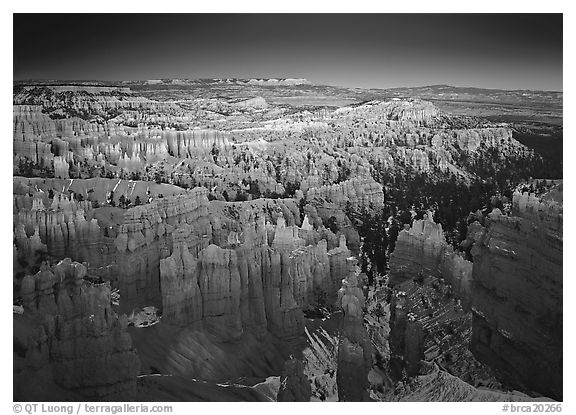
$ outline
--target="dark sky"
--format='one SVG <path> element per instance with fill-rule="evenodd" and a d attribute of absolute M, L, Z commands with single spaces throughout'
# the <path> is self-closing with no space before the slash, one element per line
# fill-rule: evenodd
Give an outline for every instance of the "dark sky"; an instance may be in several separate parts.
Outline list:
<path fill-rule="evenodd" d="M 387 87 L 441 84 L 509 89 L 562 90 L 562 14 L 523 15 L 515 14 L 231 14 L 79 14 L 14 14 L 14 79 L 91 79 L 114 80 L 172 78 L 197 78 L 304 77 L 315 83 L 360 87 Z"/>

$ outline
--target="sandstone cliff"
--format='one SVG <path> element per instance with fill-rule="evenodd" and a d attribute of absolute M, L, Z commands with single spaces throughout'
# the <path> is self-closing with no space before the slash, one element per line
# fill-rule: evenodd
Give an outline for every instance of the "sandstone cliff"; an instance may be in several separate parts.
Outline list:
<path fill-rule="evenodd" d="M 170 256 L 170 246 L 176 247 L 176 257 L 181 249 L 186 259 L 186 253 L 181 242 L 185 242 L 187 250 L 195 256 L 203 249 L 209 245 L 212 238 L 212 227 L 208 213 L 207 189 L 197 188 L 185 194 L 155 199 L 151 203 L 126 210 L 114 242 L 115 251 L 109 261 L 118 265 L 117 281 L 123 300 L 121 304 L 122 308 L 128 311 L 135 307 L 153 304 L 160 305 L 161 290 L 160 265 L 161 259 Z M 178 287 L 173 287 L 167 292 L 174 292 Z M 167 300 L 169 304 L 174 300 Z"/>
<path fill-rule="evenodd" d="M 327 186 L 323 186 L 319 188 L 310 188 L 306 194 L 306 199 L 322 198 L 337 205 L 338 206 L 344 208 L 348 202 L 355 206 L 362 207 L 377 206 L 382 204 L 384 200 L 383 190 L 381 185 L 372 179 L 353 179 L 338 184 Z"/>
<path fill-rule="evenodd" d="M 401 122 L 420 123 L 424 124 L 430 122 L 439 115 L 438 109 L 430 102 L 417 99 L 409 100 L 393 99 L 385 102 L 379 101 L 371 101 L 358 106 L 341 108 L 336 111 L 339 115 L 372 117 L 376 116 L 380 116 L 387 120 L 395 122 Z"/>
<path fill-rule="evenodd" d="M 300 228 L 295 225 L 287 226 L 283 217 L 278 217 L 276 225 L 266 224 L 262 215 L 256 223 L 240 222 L 240 235 L 234 231 L 229 233 L 224 247 L 210 245 L 197 251 L 190 251 L 185 243 L 188 230 L 184 227 L 172 232 L 173 247 L 171 256 L 160 261 L 160 274 L 163 305 L 167 322 L 180 325 L 187 325 L 197 322 L 211 331 L 217 331 L 222 338 L 237 338 L 247 331 L 262 335 L 268 331 L 282 338 L 293 338 L 304 334 L 303 309 L 315 302 L 314 293 L 319 290 L 331 295 L 335 295 L 336 282 L 345 271 L 342 262 L 343 257 L 349 255 L 345 238 L 341 238 L 341 246 L 328 252 L 326 241 L 321 239 L 308 246 L 299 236 Z"/>
<path fill-rule="evenodd" d="M 463 302 L 468 304 L 471 288 L 472 263 L 463 258 L 460 253 L 454 252 L 453 248 L 447 245 L 441 225 L 434 222 L 430 211 L 423 220 L 415 220 L 411 228 L 399 232 L 395 248 L 390 257 L 390 284 L 396 285 L 408 280 L 421 279 L 426 276 L 431 276 L 444 279 L 453 286 L 454 291 Z"/>
<path fill-rule="evenodd" d="M 424 360 L 436 360 L 450 368 L 451 373 L 464 378 L 471 382 L 478 377 L 489 378 L 493 375 L 474 359 L 468 349 L 471 322 L 470 309 L 472 293 L 472 262 L 466 260 L 461 252 L 455 252 L 453 248 L 447 245 L 441 226 L 433 222 L 430 211 L 423 220 L 416 220 L 411 227 L 400 232 L 389 263 L 390 268 L 389 283 L 392 289 L 390 308 L 390 335 L 389 342 L 391 355 L 390 368 L 392 377 L 397 380 L 419 375 Z"/>
<path fill-rule="evenodd" d="M 16 245 L 24 252 L 30 253 L 28 246 L 32 243 L 35 247 L 44 246 L 47 253 L 58 258 L 70 257 L 76 260 L 83 261 L 94 258 L 102 239 L 101 229 L 96 219 L 92 218 L 92 205 L 88 201 L 78 202 L 61 193 L 56 194 L 52 200 L 48 199 L 45 193 L 36 192 L 32 197 L 14 197 L 15 211 L 14 221 Z M 27 235 L 31 235 L 31 242 L 26 242 Z"/>
<path fill-rule="evenodd" d="M 390 256 L 390 260 L 389 264 L 391 275 L 391 284 L 393 284 L 424 275 L 429 275 L 438 276 L 441 257 L 442 253 L 446 247 L 446 243 L 441 224 L 435 224 L 429 212 L 423 220 L 415 220 L 411 228 L 405 229 L 399 233 L 394 250 Z"/>
<path fill-rule="evenodd" d="M 35 372 L 50 369 L 52 374 L 52 381 L 61 388 L 72 391 L 89 400 L 128 400 L 136 396 L 136 376 L 139 370 L 139 359 L 132 345 L 130 335 L 126 333 L 127 320 L 125 316 L 118 317 L 112 308 L 109 284 L 96 285 L 84 280 L 87 271 L 84 265 L 66 259 L 51 267 L 44 265 L 36 275 L 24 277 L 21 291 L 24 307 L 24 315 L 14 317 L 20 332 L 29 332 L 26 347 L 26 367 L 20 375 L 21 381 Z M 35 399 L 19 391 L 15 391 L 25 399 Z"/>
<path fill-rule="evenodd" d="M 513 216 L 504 216 L 494 211 L 486 221 L 484 229 L 476 234 L 472 254 L 474 258 L 473 275 L 473 334 L 471 348 L 477 357 L 496 369 L 506 381 L 522 384 L 545 395 L 562 400 L 562 206 L 555 202 L 545 203 L 528 194 L 515 194 L 513 202 Z"/>

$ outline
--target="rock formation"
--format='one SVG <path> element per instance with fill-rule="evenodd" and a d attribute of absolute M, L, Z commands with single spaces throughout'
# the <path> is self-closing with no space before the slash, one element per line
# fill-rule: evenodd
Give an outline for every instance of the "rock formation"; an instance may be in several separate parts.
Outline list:
<path fill-rule="evenodd" d="M 468 350 L 471 319 L 469 311 L 472 299 L 472 262 L 466 260 L 460 252 L 455 252 L 453 248 L 447 245 L 441 226 L 433 222 L 431 211 L 421 220 L 416 220 L 411 227 L 400 232 L 389 263 L 390 269 L 389 284 L 392 288 L 390 307 L 390 334 L 389 343 L 391 356 L 389 364 L 392 377 L 397 380 L 416 376 L 420 373 L 422 361 L 434 359 L 450 367 L 452 374 L 467 374 L 472 366 L 477 374 L 486 372 L 473 358 Z M 465 365 L 455 364 L 454 355 L 458 355 Z"/>
<path fill-rule="evenodd" d="M 337 360 L 339 339 L 337 333 L 330 334 L 322 328 L 314 331 L 305 330 L 308 341 L 308 346 L 303 350 L 304 372 L 312 384 L 312 401 L 336 401 L 338 398 L 338 391 L 336 379 L 338 364 Z"/>
<path fill-rule="evenodd" d="M 441 225 L 434 222 L 429 212 L 423 220 L 415 220 L 411 228 L 402 230 L 398 236 L 395 248 L 390 257 L 391 283 L 399 282 L 410 279 L 414 279 L 420 275 L 431 275 L 438 276 L 442 253 L 446 247 L 446 243 Z"/>
<path fill-rule="evenodd" d="M 396 387 L 394 391 L 385 397 L 385 401 L 414 402 L 528 402 L 532 401 L 537 402 L 549 402 L 549 400 L 544 398 L 533 398 L 517 391 L 507 392 L 495 389 L 481 388 L 477 388 L 455 376 L 439 368 L 436 364 L 431 364 L 427 373 L 420 375 L 410 382 L 412 383 L 402 382 Z"/>
<path fill-rule="evenodd" d="M 376 101 L 371 101 L 352 108 L 344 108 L 337 110 L 342 114 L 357 116 L 362 115 L 372 117 L 376 115 L 382 117 L 386 120 L 397 122 L 403 122 L 420 123 L 425 124 L 430 122 L 439 115 L 438 109 L 430 102 L 417 99 L 411 100 L 401 100 L 396 98 L 386 102 Z"/>
<path fill-rule="evenodd" d="M 472 273 L 473 263 L 465 259 L 461 252 L 455 252 L 451 246 L 450 246 L 444 250 L 440 265 L 440 273 L 446 282 L 450 284 L 454 293 L 461 301 L 465 309 L 470 308 L 470 300 L 472 296 Z"/>
<path fill-rule="evenodd" d="M 400 232 L 389 261 L 390 275 L 379 302 L 389 301 L 390 325 L 364 328 L 366 275 L 359 273 L 354 256 L 362 253 L 365 213 L 392 211 L 385 233 L 413 202 L 401 203 L 395 191 L 414 178 L 465 185 L 486 180 L 481 171 L 527 165 L 544 160 L 513 138 L 513 128 L 474 117 L 454 116 L 421 99 L 399 98 L 400 92 L 355 91 L 346 103 L 333 103 L 339 91 L 309 86 L 305 79 L 158 80 L 110 82 L 17 82 L 13 94 L 13 274 L 16 365 L 19 391 L 28 377 L 38 387 L 48 378 L 46 396 L 103 400 L 140 397 L 179 397 L 298 401 L 317 400 L 368 401 L 369 374 L 384 379 L 386 358 L 394 381 L 420 382 L 426 391 L 432 378 L 455 385 L 441 374 L 426 378 L 426 361 L 432 361 L 472 383 L 487 373 L 465 348 L 473 325 L 473 353 L 511 379 L 537 379 L 528 386 L 557 398 L 560 385 L 557 368 L 561 366 L 561 240 L 562 230 L 561 207 L 530 195 L 514 195 L 514 217 L 503 217 L 497 209 L 484 222 L 471 225 L 461 253 L 448 246 L 442 226 L 433 222 L 431 213 Z M 162 321 L 150 327 L 131 327 L 126 335 L 126 321 L 115 312 L 138 312 L 147 305 L 159 308 Z M 372 339 L 377 343 L 380 372 L 372 371 Z M 255 386 L 230 385 L 237 380 L 268 379 Z M 414 204 L 413 210 L 444 208 L 427 201 Z M 477 398 L 476 390 L 456 394 L 460 399 Z M 33 331 L 29 345 L 21 335 Z M 537 241 L 544 243 L 542 262 Z M 539 361 L 529 368 L 528 355 Z M 135 375 L 142 374 L 136 394 Z M 412 389 L 399 397 L 417 396 Z M 339 329 L 332 326 L 343 315 Z M 133 338 L 141 358 L 130 344 Z"/>
<path fill-rule="evenodd" d="M 335 204 L 340 207 L 344 208 L 348 202 L 355 206 L 364 207 L 382 205 L 384 198 L 382 188 L 380 184 L 371 179 L 353 179 L 339 184 L 309 189 L 306 195 L 307 200 L 319 197 Z"/>
<path fill-rule="evenodd" d="M 198 321 L 202 319 L 203 313 L 202 307 L 203 303 L 196 271 L 197 261 L 189 251 L 184 238 L 190 233 L 190 229 L 185 230 L 179 229 L 174 231 L 172 235 L 173 241 L 173 250 L 172 255 L 160 261 L 160 269 L 163 311 L 163 318 L 167 321 L 173 322 L 177 324 L 188 325 Z"/>
<path fill-rule="evenodd" d="M 281 383 L 277 398 L 278 402 L 309 402 L 312 394 L 310 382 L 304 374 L 304 367 L 301 361 L 297 359 L 292 359 L 285 362 L 284 371 L 280 379 Z"/>
<path fill-rule="evenodd" d="M 132 345 L 130 336 L 126 331 L 127 321 L 126 316 L 118 317 L 112 309 L 109 283 L 96 285 L 84 280 L 87 271 L 84 265 L 66 259 L 51 267 L 44 265 L 36 275 L 24 277 L 21 290 L 24 306 L 24 313 L 15 324 L 26 324 L 33 328 L 30 333 L 26 347 L 26 361 L 29 366 L 21 376 L 26 376 L 27 370 L 36 371 L 46 367 L 50 367 L 54 383 L 64 389 L 77 393 L 85 399 L 96 400 L 109 400 L 130 399 L 134 397 L 136 392 L 136 376 L 139 370 L 139 359 Z M 28 400 L 35 397 L 21 395 Z"/>
<path fill-rule="evenodd" d="M 402 230 L 398 236 L 395 249 L 390 256 L 390 284 L 395 285 L 400 284 L 405 281 L 431 276 L 442 278 L 452 285 L 454 291 L 464 303 L 468 303 L 471 292 L 472 270 L 472 263 L 464 258 L 459 252 L 454 252 L 453 248 L 447 245 L 441 225 L 434 222 L 430 211 L 423 220 L 415 220 L 411 228 Z"/>
<path fill-rule="evenodd" d="M 365 299 L 362 289 L 358 287 L 359 270 L 357 266 L 357 261 L 353 256 L 347 259 L 348 276 L 342 280 L 342 287 L 339 291 L 337 306 L 342 310 L 344 315 L 342 321 L 341 333 L 338 351 L 338 363 L 337 380 L 339 401 L 367 401 L 368 373 L 372 364 L 372 351 L 370 339 L 363 324 L 363 309 L 365 305 Z"/>
<path fill-rule="evenodd" d="M 82 261 L 89 260 L 94 257 L 102 238 L 101 230 L 96 219 L 90 219 L 92 206 L 88 201 L 79 202 L 71 199 L 65 194 L 57 194 L 50 202 L 50 206 L 45 205 L 42 193 L 37 193 L 33 196 L 20 201 L 25 205 L 31 202 L 32 206 L 21 206 L 17 211 L 14 218 L 16 241 L 19 249 L 28 250 L 24 237 L 28 233 L 32 233 L 35 246 L 45 246 L 46 253 L 59 258 L 70 257 Z"/>
<path fill-rule="evenodd" d="M 185 240 L 187 249 L 195 256 L 203 249 L 208 246 L 212 237 L 212 228 L 208 214 L 207 189 L 197 188 L 186 194 L 156 199 L 147 205 L 137 206 L 125 211 L 123 220 L 118 229 L 118 234 L 114 241 L 115 251 L 112 262 L 118 264 L 118 284 L 125 301 L 126 311 L 136 306 L 151 305 L 144 302 L 160 303 L 160 259 L 170 255 L 169 244 L 176 246 L 176 258 L 180 249 L 186 258 L 181 242 Z"/>
<path fill-rule="evenodd" d="M 542 202 L 532 195 L 515 193 L 513 201 L 513 216 L 505 216 L 496 211 L 486 219 L 485 228 L 476 234 L 472 254 L 474 259 L 472 296 L 473 316 L 473 333 L 471 347 L 477 357 L 491 366 L 505 379 L 512 384 L 522 384 L 545 395 L 562 400 L 562 206 L 555 202 Z"/>
<path fill-rule="evenodd" d="M 302 229 L 295 225 L 287 226 L 284 216 L 279 216 L 274 225 L 264 223 L 264 215 L 254 223 L 240 221 L 241 233 L 231 231 L 226 238 L 219 238 L 227 247 L 214 245 L 190 247 L 189 234 L 194 232 L 187 224 L 172 231 L 172 255 L 160 261 L 160 275 L 165 321 L 180 325 L 187 325 L 198 322 L 212 331 L 221 329 L 220 337 L 237 338 L 247 330 L 261 335 L 268 331 L 282 338 L 293 338 L 304 334 L 304 324 L 303 309 L 315 302 L 315 293 L 319 290 L 334 298 L 337 286 L 335 281 L 348 271 L 343 262 L 350 254 L 343 234 L 338 248 L 328 251 L 326 240 L 313 237 L 309 246 L 299 235 Z M 219 226 L 225 225 L 212 222 L 213 231 Z"/>
<path fill-rule="evenodd" d="M 411 297 L 408 297 L 405 291 L 395 293 L 390 304 L 390 332 L 389 345 L 391 354 L 390 363 L 390 368 L 391 376 L 396 380 L 400 380 L 406 377 L 414 377 L 420 372 L 421 362 L 424 358 L 424 340 L 425 334 L 422 322 L 415 318 L 415 315 L 411 313 Z"/>

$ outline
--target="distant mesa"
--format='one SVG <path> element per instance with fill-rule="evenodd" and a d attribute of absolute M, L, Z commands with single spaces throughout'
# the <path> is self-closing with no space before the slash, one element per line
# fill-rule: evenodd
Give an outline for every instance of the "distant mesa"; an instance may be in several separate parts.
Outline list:
<path fill-rule="evenodd" d="M 211 78 L 207 79 L 153 79 L 142 81 L 121 81 L 121 83 L 130 84 L 159 85 L 185 85 L 208 84 L 227 84 L 246 85 L 269 86 L 282 86 L 305 85 L 311 85 L 310 81 L 304 78 L 251 78 L 247 79 L 233 78 Z"/>
<path fill-rule="evenodd" d="M 310 84 L 310 82 L 303 78 L 289 78 L 285 79 L 252 79 L 248 80 L 247 84 L 258 85 L 268 85 L 272 86 L 285 85 L 295 85 Z"/>
<path fill-rule="evenodd" d="M 60 85 L 48 84 L 46 85 L 29 85 L 23 86 L 23 89 L 27 91 L 32 91 L 40 86 L 49 89 L 55 93 L 70 92 L 78 92 L 82 91 L 94 94 L 110 93 L 119 94 L 130 94 L 131 92 L 129 88 L 125 87 L 107 86 L 87 84 L 64 84 Z"/>

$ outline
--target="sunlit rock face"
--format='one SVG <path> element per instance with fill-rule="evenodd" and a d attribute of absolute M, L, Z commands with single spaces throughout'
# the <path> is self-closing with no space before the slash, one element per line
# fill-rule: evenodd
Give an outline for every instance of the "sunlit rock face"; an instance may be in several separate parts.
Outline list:
<path fill-rule="evenodd" d="M 410 228 L 402 230 L 398 236 L 395 248 L 390 257 L 390 285 L 398 285 L 404 282 L 431 276 L 438 278 L 442 278 L 451 285 L 454 291 L 466 306 L 469 302 L 471 292 L 472 270 L 472 263 L 466 260 L 461 253 L 455 252 L 453 248 L 447 244 L 441 224 L 436 224 L 433 220 L 431 211 L 421 220 L 415 220 Z"/>
<path fill-rule="evenodd" d="M 384 198 L 382 186 L 372 179 L 353 179 L 338 184 L 327 186 L 323 186 L 319 188 L 310 188 L 305 196 L 309 199 L 320 197 L 341 207 L 345 207 L 347 203 L 357 206 L 376 206 L 383 203 Z"/>
<path fill-rule="evenodd" d="M 415 221 L 411 229 L 401 231 L 398 237 L 395 249 L 391 255 L 390 264 L 391 273 L 394 279 L 412 279 L 420 275 L 427 274 L 437 276 L 440 262 L 441 254 L 446 245 L 441 225 L 435 223 L 429 219 L 425 219 L 420 221 Z"/>
<path fill-rule="evenodd" d="M 240 222 L 241 232 L 231 231 L 226 239 L 225 248 L 212 244 L 197 251 L 190 250 L 186 244 L 187 226 L 180 227 L 172 232 L 172 255 L 160 261 L 160 279 L 165 321 L 177 325 L 195 325 L 218 333 L 221 338 L 237 338 L 247 331 L 262 335 L 268 331 L 282 338 L 294 338 L 304 334 L 303 309 L 314 301 L 314 294 L 318 289 L 328 294 L 336 292 L 335 281 L 343 272 L 338 258 L 349 255 L 344 235 L 339 247 L 328 252 L 326 240 L 313 237 L 318 241 L 308 245 L 299 236 L 301 228 L 295 225 L 287 226 L 283 216 L 277 218 L 277 225 L 265 224 L 263 215 L 256 223 Z M 309 229 L 305 232 L 316 232 Z"/>
<path fill-rule="evenodd" d="M 53 382 L 61 388 L 89 400 L 109 400 L 114 401 L 134 398 L 136 391 L 136 377 L 139 372 L 140 363 L 136 352 L 133 348 L 130 335 L 126 332 L 127 320 L 125 315 L 118 317 L 112 309 L 110 284 L 95 285 L 84 280 L 88 269 L 82 264 L 66 259 L 51 267 L 45 264 L 37 274 L 24 277 L 21 292 L 25 313 L 13 323 L 23 332 L 27 332 L 26 357 L 27 367 L 20 373 L 17 388 L 25 385 L 24 377 L 31 371 L 49 371 L 52 377 L 47 383 Z M 16 390 L 17 396 L 23 394 L 24 390 Z M 28 400 L 35 397 L 22 395 Z"/>
<path fill-rule="evenodd" d="M 513 216 L 503 216 L 497 211 L 493 212 L 486 221 L 485 229 L 476 233 L 472 254 L 474 259 L 472 299 L 473 315 L 473 333 L 471 348 L 478 358 L 497 370 L 503 378 L 512 383 L 521 384 L 550 397 L 562 399 L 562 251 L 563 244 L 562 229 L 562 205 L 555 202 L 543 202 L 533 195 L 515 193 L 513 201 Z"/>
<path fill-rule="evenodd" d="M 379 101 L 370 101 L 359 106 L 351 108 L 342 108 L 336 111 L 338 115 L 354 117 L 361 116 L 368 118 L 380 117 L 385 120 L 398 123 L 410 123 L 425 124 L 431 121 L 440 114 L 438 110 L 431 102 L 418 99 L 401 100 L 399 99 L 393 99 L 385 102 Z"/>
<path fill-rule="evenodd" d="M 210 160 L 214 151 L 228 152 L 231 148 L 230 133 L 213 129 L 194 128 L 181 131 L 175 129 L 144 125 L 144 119 L 126 120 L 126 114 L 153 111 L 166 112 L 171 124 L 176 125 L 182 110 L 172 104 L 167 104 L 136 97 L 121 89 L 92 88 L 88 93 L 82 90 L 53 91 L 47 87 L 38 95 L 23 92 L 15 97 L 15 102 L 25 102 L 29 104 L 14 105 L 13 116 L 13 150 L 15 171 L 22 168 L 22 164 L 30 162 L 34 167 L 52 171 L 56 178 L 72 178 L 72 167 L 76 171 L 86 167 L 111 169 L 116 172 L 135 173 L 142 174 L 150 164 L 168 159 L 174 162 L 170 157 L 182 158 L 202 156 Z M 119 119 L 108 117 L 120 112 L 124 115 Z M 63 101 L 59 98 L 62 93 L 72 98 Z"/>
<path fill-rule="evenodd" d="M 178 107 L 171 103 L 164 103 L 150 100 L 140 96 L 133 95 L 129 88 L 108 87 L 81 85 L 65 85 L 61 86 L 50 85 L 46 86 L 28 86 L 20 87 L 18 92 L 14 96 L 14 104 L 25 104 L 42 105 L 52 115 L 61 118 L 71 118 L 78 115 L 93 118 L 101 117 L 107 119 L 119 114 L 119 110 L 126 110 L 157 111 L 161 110 L 170 111 L 178 111 Z"/>
<path fill-rule="evenodd" d="M 122 222 L 118 228 L 118 233 L 113 242 L 115 251 L 110 262 L 117 264 L 118 270 L 117 279 L 120 291 L 124 297 L 124 306 L 128 311 L 133 307 L 146 305 L 146 301 L 161 305 L 160 282 L 160 260 L 170 255 L 170 245 L 176 246 L 176 259 L 179 255 L 188 258 L 181 244 L 184 240 L 189 253 L 195 255 L 210 244 L 212 227 L 208 213 L 207 189 L 197 188 L 186 194 L 156 199 L 148 204 L 134 207 L 125 211 Z M 178 274 L 173 267 L 169 266 L 165 269 L 170 269 Z M 189 317 L 194 321 L 194 316 Z"/>
<path fill-rule="evenodd" d="M 75 260 L 89 262 L 92 271 L 106 280 L 112 281 L 122 292 L 121 308 L 128 313 L 134 308 L 152 304 L 160 306 L 160 283 L 159 275 L 160 259 L 171 255 L 169 245 L 173 243 L 171 234 L 174 229 L 179 229 L 175 236 L 186 240 L 187 248 L 196 255 L 210 243 L 212 229 L 208 215 L 206 189 L 199 188 L 191 191 L 184 197 L 172 196 L 157 198 L 149 203 L 124 210 L 107 206 L 104 210 L 94 207 L 91 201 L 79 201 L 67 196 L 64 187 L 71 187 L 72 181 L 63 182 L 63 188 L 52 187 L 48 190 L 55 189 L 53 198 L 49 200 L 47 189 L 31 196 L 19 195 L 14 198 L 16 215 L 14 219 L 16 245 L 20 256 L 24 257 L 32 249 L 41 250 L 55 258 L 71 257 Z M 115 189 L 120 195 L 121 187 L 116 185 Z M 142 200 L 147 196 L 142 190 Z M 95 194 L 103 189 L 96 189 Z M 134 188 L 135 182 L 130 187 Z"/>
<path fill-rule="evenodd" d="M 440 273 L 446 282 L 450 284 L 455 294 L 460 300 L 465 309 L 469 309 L 472 293 L 472 271 L 473 263 L 465 259 L 462 253 L 456 251 L 449 245 L 443 252 L 440 265 Z"/>
<path fill-rule="evenodd" d="M 507 150 L 514 147 L 521 148 L 522 146 L 518 141 L 513 138 L 512 130 L 508 128 L 498 127 L 491 127 L 487 128 L 477 128 L 449 130 L 445 131 L 440 131 L 433 136 L 430 143 L 435 148 L 449 148 L 451 145 L 460 150 L 468 153 L 477 151 L 483 148 L 498 148 Z"/>
<path fill-rule="evenodd" d="M 13 134 L 14 140 L 23 141 L 33 140 L 37 137 L 47 137 L 52 135 L 56 135 L 56 122 L 43 112 L 42 112 L 42 105 L 13 105 Z M 15 154 L 21 154 L 20 149 L 14 149 Z"/>
<path fill-rule="evenodd" d="M 391 356 L 389 363 L 390 376 L 398 381 L 405 376 L 414 377 L 420 374 L 423 360 L 428 360 L 432 355 L 444 360 L 443 353 L 450 348 L 455 355 L 460 354 L 463 360 L 471 357 L 467 351 L 467 341 L 458 340 L 469 332 L 470 319 L 469 314 L 472 278 L 472 263 L 446 243 L 441 225 L 433 222 L 431 211 L 421 220 L 415 220 L 412 225 L 399 233 L 395 249 L 390 257 L 389 285 L 392 289 L 390 305 L 390 327 L 389 344 Z M 453 366 L 452 372 L 465 373 L 470 369 Z"/>
<path fill-rule="evenodd" d="M 71 199 L 65 195 L 59 194 L 45 204 L 43 194 L 39 192 L 32 196 L 15 196 L 14 201 L 15 209 L 14 223 L 17 249 L 22 250 L 22 254 L 29 253 L 32 245 L 36 249 L 41 249 L 48 254 L 58 258 L 70 257 L 80 261 L 89 261 L 98 257 L 98 253 L 95 249 L 101 241 L 102 237 L 100 227 L 95 219 L 90 219 L 92 205 L 86 201 L 81 202 Z M 27 234 L 32 234 L 28 239 Z"/>
<path fill-rule="evenodd" d="M 328 251 L 328 257 L 330 265 L 330 269 L 331 287 L 340 289 L 343 280 L 348 276 L 350 271 L 347 261 L 352 254 L 348 248 L 346 242 L 346 238 L 342 235 L 339 240 L 338 246 Z M 327 291 L 329 294 L 337 290 L 331 290 Z"/>
<path fill-rule="evenodd" d="M 383 108 L 389 120 L 398 121 L 410 121 L 425 122 L 429 121 L 438 115 L 439 113 L 436 107 L 430 102 L 421 100 L 393 100 L 383 104 Z"/>
<path fill-rule="evenodd" d="M 512 138 L 512 130 L 505 128 L 486 128 L 482 129 L 456 130 L 456 144 L 460 149 L 471 152 L 478 150 L 480 146 L 491 147 L 504 147 L 515 144 L 520 144 Z"/>
<path fill-rule="evenodd" d="M 167 142 L 169 153 L 175 157 L 189 157 L 197 152 L 208 152 L 215 147 L 223 149 L 228 149 L 231 145 L 228 139 L 229 134 L 225 132 L 221 132 L 216 130 L 205 130 L 200 129 L 181 132 L 177 131 L 162 132 L 162 140 Z"/>
<path fill-rule="evenodd" d="M 340 246 L 335 236 L 322 227 L 316 231 L 309 223 L 301 229 L 297 204 L 294 200 L 266 199 L 235 203 L 209 202 L 206 189 L 198 188 L 159 198 L 157 190 L 141 189 L 139 182 L 66 180 L 51 179 L 45 182 L 24 179 L 16 182 L 15 189 L 22 194 L 15 195 L 15 256 L 32 260 L 42 251 L 56 258 L 66 256 L 89 262 L 90 270 L 118 287 L 121 295 L 120 308 L 128 313 L 137 308 L 152 305 L 163 308 L 164 322 L 181 326 L 192 326 L 215 333 L 222 338 L 237 338 L 247 331 L 260 335 L 270 332 L 282 338 L 303 336 L 304 319 L 302 309 L 314 301 L 314 292 L 320 290 L 333 298 L 342 275 L 341 259 L 349 256 L 345 235 L 341 235 Z M 125 209 L 94 207 L 93 202 L 67 196 L 67 189 L 84 194 L 92 185 L 97 186 L 88 194 L 97 201 L 121 203 L 118 195 L 136 195 L 147 203 Z M 327 237 L 336 248 L 328 251 L 328 242 Z M 170 188 L 164 185 L 159 191 L 169 193 Z M 99 189 L 100 184 L 109 190 Z"/>
<path fill-rule="evenodd" d="M 395 248 L 390 257 L 391 282 L 393 283 L 415 278 L 424 274 L 438 276 L 442 253 L 446 247 L 446 242 L 441 224 L 436 224 L 433 220 L 430 212 L 423 220 L 415 220 L 411 228 L 402 230 L 399 234 L 397 239 Z"/>

